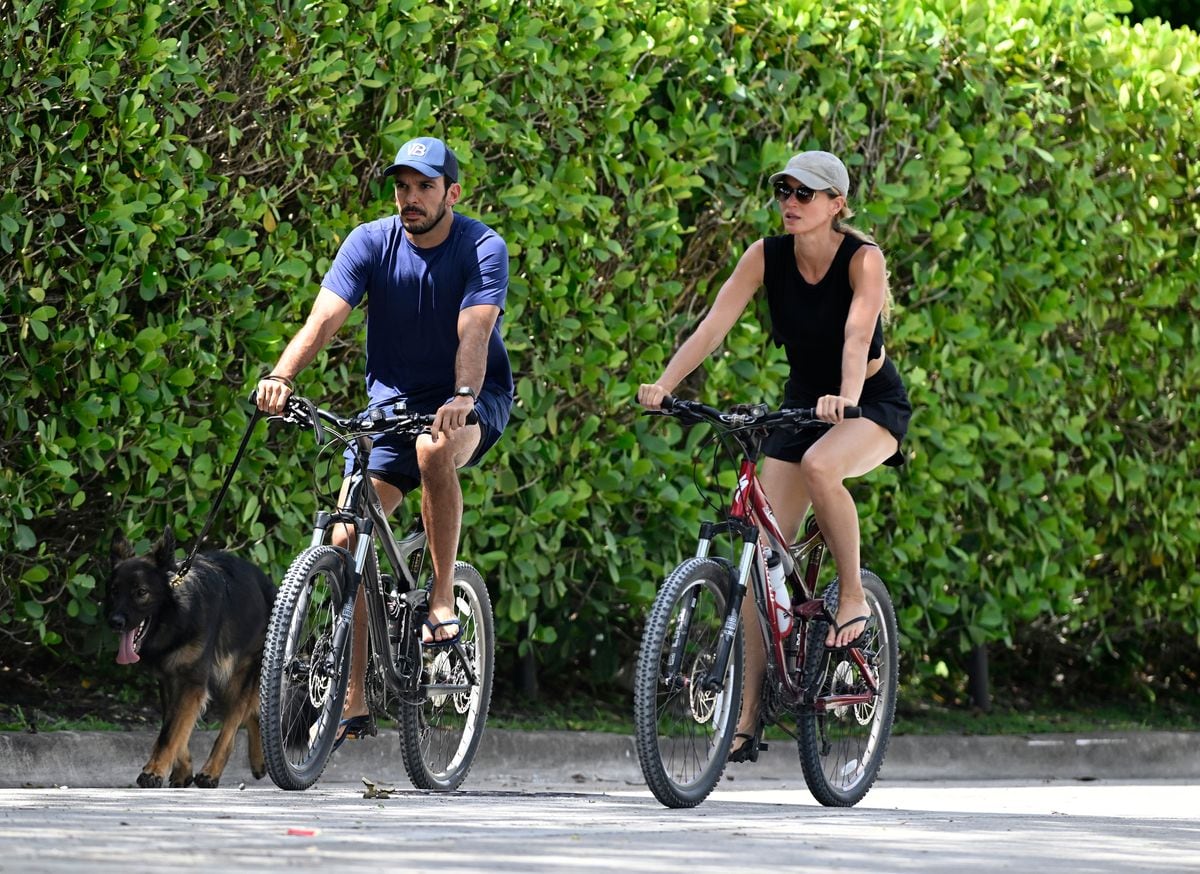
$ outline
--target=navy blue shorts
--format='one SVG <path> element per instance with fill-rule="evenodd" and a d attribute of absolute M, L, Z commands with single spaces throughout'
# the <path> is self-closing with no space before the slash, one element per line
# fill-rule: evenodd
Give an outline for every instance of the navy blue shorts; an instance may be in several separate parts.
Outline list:
<path fill-rule="evenodd" d="M 406 435 L 386 434 L 374 439 L 368 463 L 368 471 L 372 477 L 388 483 L 407 495 L 420 485 L 420 472 L 417 462 L 414 438 Z M 484 392 L 477 400 L 475 410 L 479 418 L 481 438 L 467 466 L 475 466 L 500 438 L 508 421 L 512 401 L 505 395 Z M 410 403 L 408 409 L 422 413 L 435 413 L 441 404 L 420 404 Z M 348 448 L 344 454 L 346 459 L 345 474 L 351 471 L 352 456 Z"/>

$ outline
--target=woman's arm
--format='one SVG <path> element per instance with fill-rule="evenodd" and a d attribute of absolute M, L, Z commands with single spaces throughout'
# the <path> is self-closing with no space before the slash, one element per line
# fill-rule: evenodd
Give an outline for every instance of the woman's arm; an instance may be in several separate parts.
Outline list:
<path fill-rule="evenodd" d="M 759 239 L 745 251 L 732 273 L 722 286 L 710 310 L 688 339 L 680 346 L 657 381 L 652 384 L 643 384 L 638 391 L 638 401 L 650 409 L 658 409 L 664 397 L 671 393 L 677 385 L 719 346 L 745 309 L 764 280 L 764 243 Z"/>
<path fill-rule="evenodd" d="M 886 292 L 886 268 L 883 253 L 876 246 L 862 246 L 850 262 L 849 275 L 853 296 L 845 327 L 840 395 L 821 398 L 818 403 L 818 416 L 829 421 L 840 421 L 842 408 L 858 404 L 866 377 L 869 346 L 885 302 Z"/>

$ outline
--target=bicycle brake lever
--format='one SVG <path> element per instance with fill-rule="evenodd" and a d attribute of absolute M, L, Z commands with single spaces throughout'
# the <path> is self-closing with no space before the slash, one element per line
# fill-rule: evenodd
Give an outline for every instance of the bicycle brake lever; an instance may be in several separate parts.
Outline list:
<path fill-rule="evenodd" d="M 278 417 L 284 421 L 290 423 L 309 426 L 313 429 L 318 447 L 324 444 L 327 439 L 318 414 L 316 405 L 310 400 L 301 396 L 293 395 L 287 401 L 284 414 Z"/>
<path fill-rule="evenodd" d="M 307 399 L 302 399 L 305 405 L 309 414 L 317 445 L 322 447 L 327 441 L 326 434 L 317 411 L 316 405 L 311 401 Z"/>

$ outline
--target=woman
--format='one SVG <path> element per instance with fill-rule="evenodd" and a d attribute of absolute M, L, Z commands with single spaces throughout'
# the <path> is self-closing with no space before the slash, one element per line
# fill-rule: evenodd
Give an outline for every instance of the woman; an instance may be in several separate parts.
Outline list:
<path fill-rule="evenodd" d="M 756 241 L 744 253 L 705 318 L 675 354 L 656 383 L 640 385 L 637 399 L 648 409 L 659 409 L 663 398 L 719 346 L 761 285 L 766 287 L 773 340 L 785 348 L 790 367 L 783 407 L 816 407 L 816 415 L 832 427 L 775 433 L 765 442 L 761 481 L 783 534 L 793 540 L 811 504 L 839 571 L 840 597 L 835 621 L 825 642 L 830 648 L 851 645 L 864 631 L 870 614 L 860 580 L 860 534 L 856 506 L 843 480 L 864 475 L 881 464 L 902 465 L 901 445 L 911 413 L 905 387 L 883 348 L 882 325 L 889 299 L 884 255 L 872 240 L 842 223 L 853 215 L 846 204 L 851 182 L 843 162 L 829 152 L 809 151 L 795 155 L 782 170 L 770 177 L 783 219 L 784 234 Z M 759 635 L 747 635 L 744 696 L 730 761 L 756 760 L 761 734 L 759 699 L 766 654 Z M 753 599 L 745 599 L 742 615 L 745 628 L 756 622 Z M 846 406 L 861 406 L 863 418 L 842 419 Z"/>

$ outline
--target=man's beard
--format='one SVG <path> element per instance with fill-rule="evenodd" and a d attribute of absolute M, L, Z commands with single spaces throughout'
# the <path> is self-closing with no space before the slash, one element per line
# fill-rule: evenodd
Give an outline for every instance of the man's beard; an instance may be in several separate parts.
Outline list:
<path fill-rule="evenodd" d="M 433 229 L 440 222 L 447 212 L 447 206 L 444 198 L 439 207 L 438 211 L 432 218 L 426 217 L 414 219 L 405 217 L 402 210 L 401 217 L 402 223 L 405 229 L 412 235 L 417 236 L 427 233 Z"/>

